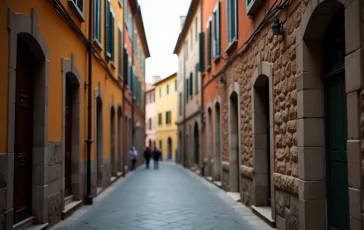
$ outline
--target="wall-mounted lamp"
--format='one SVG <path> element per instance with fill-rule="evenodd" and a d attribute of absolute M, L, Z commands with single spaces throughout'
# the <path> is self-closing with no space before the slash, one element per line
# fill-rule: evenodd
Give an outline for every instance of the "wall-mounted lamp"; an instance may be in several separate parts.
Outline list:
<path fill-rule="evenodd" d="M 219 81 L 221 82 L 219 83 L 226 84 L 226 78 L 225 80 L 224 76 L 221 75 Z"/>
<path fill-rule="evenodd" d="M 273 35 L 283 35 L 284 33 L 283 27 L 283 23 L 278 20 L 280 19 L 276 18 L 275 19 L 271 28 L 272 28 Z"/>

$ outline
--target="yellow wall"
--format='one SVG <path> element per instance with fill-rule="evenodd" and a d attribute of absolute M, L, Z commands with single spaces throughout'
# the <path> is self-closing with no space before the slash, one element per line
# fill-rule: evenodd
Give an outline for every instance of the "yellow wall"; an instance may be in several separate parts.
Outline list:
<path fill-rule="evenodd" d="M 48 105 L 48 141 L 53 142 L 61 142 L 62 138 L 62 75 L 61 68 L 62 58 L 71 60 L 72 52 L 76 57 L 76 65 L 82 77 L 80 89 L 81 89 L 82 108 L 81 121 L 81 139 L 82 141 L 81 154 L 85 160 L 86 156 L 86 145 L 83 141 L 87 139 L 87 92 L 82 84 L 88 81 L 88 53 L 85 45 L 60 15 L 55 10 L 48 1 L 40 0 L 30 0 L 26 1 L 18 0 L 2 0 L 0 3 L 0 34 L 5 35 L 0 37 L 0 50 L 4 51 L 0 58 L 0 69 L 1 73 L 0 84 L 0 154 L 7 152 L 8 95 L 8 75 L 9 53 L 8 8 L 18 14 L 24 14 L 31 18 L 31 9 L 34 8 L 38 14 L 38 25 L 50 49 L 49 80 L 48 96 L 49 100 Z M 110 156 L 110 103 L 112 95 L 114 95 L 114 103 L 117 119 L 117 105 L 122 103 L 122 90 L 108 75 L 106 70 L 97 59 L 93 59 L 92 106 L 92 113 L 93 117 L 92 124 L 93 130 L 91 139 L 95 140 L 95 126 L 94 90 L 101 82 L 101 89 L 104 99 L 103 111 L 104 143 L 104 153 L 106 157 Z M 116 68 L 112 67 L 108 60 L 107 64 L 114 76 L 117 77 L 118 69 L 118 26 L 119 22 L 123 27 L 123 10 L 119 5 L 117 0 L 111 0 L 111 5 L 115 15 L 115 62 Z M 84 0 L 84 18 L 86 22 L 79 20 L 67 0 L 60 0 L 83 33 L 88 37 L 87 31 L 88 27 L 88 0 Z M 102 1 L 101 41 L 101 45 L 104 46 L 104 11 L 105 1 Z M 94 153 L 94 145 L 93 143 L 91 153 Z M 100 55 L 105 58 L 103 50 Z M 117 137 L 117 127 L 115 127 L 115 133 Z"/>
<path fill-rule="evenodd" d="M 162 152 L 165 158 L 167 155 L 167 143 L 168 137 L 172 137 L 172 153 L 174 157 L 177 146 L 177 127 L 175 123 L 177 118 L 177 91 L 175 90 L 175 86 L 176 74 L 171 75 L 168 79 L 160 81 L 156 86 L 155 90 L 156 96 L 156 144 L 159 149 L 159 141 L 162 140 Z M 171 111 L 171 125 L 166 125 L 166 111 Z M 158 125 L 158 114 L 162 112 L 162 126 Z M 169 86 L 169 95 L 166 94 L 167 83 Z M 162 92 L 162 96 L 160 98 L 159 94 L 160 88 Z"/>

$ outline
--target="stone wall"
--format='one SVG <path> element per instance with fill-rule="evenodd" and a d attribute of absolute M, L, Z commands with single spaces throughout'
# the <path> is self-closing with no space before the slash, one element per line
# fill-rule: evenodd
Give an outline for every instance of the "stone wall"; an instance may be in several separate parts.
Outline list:
<path fill-rule="evenodd" d="M 5 214 L 7 210 L 6 204 L 7 202 L 6 198 L 7 188 L 7 170 L 8 154 L 3 154 L 5 153 L 1 154 L 0 155 L 0 229 L 6 229 Z"/>
<path fill-rule="evenodd" d="M 63 211 L 64 195 L 64 190 L 62 187 L 62 181 L 63 177 L 62 170 L 62 161 L 63 157 L 62 150 L 62 142 L 49 142 L 48 151 L 48 157 L 49 155 L 48 162 L 48 222 L 51 227 L 53 225 L 61 220 L 61 212 Z"/>
<path fill-rule="evenodd" d="M 276 211 L 277 217 L 276 215 L 277 227 L 278 229 L 293 230 L 298 230 L 299 228 L 299 204 L 298 199 L 296 196 L 281 190 L 276 190 L 275 193 L 275 203 Z"/>

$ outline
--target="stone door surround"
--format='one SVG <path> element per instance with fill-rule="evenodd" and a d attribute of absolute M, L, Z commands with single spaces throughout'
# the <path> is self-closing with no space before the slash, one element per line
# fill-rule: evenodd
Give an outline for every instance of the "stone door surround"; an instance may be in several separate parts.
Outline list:
<path fill-rule="evenodd" d="M 221 181 L 222 169 L 222 149 L 221 120 L 221 99 L 219 95 L 216 95 L 215 99 L 213 103 L 214 123 L 214 130 L 213 134 L 214 138 L 214 155 L 213 174 L 213 180 L 216 181 Z M 217 111 L 219 111 L 219 116 L 217 116 Z"/>
<path fill-rule="evenodd" d="M 82 105 L 81 92 L 80 87 L 82 83 L 82 77 L 76 66 L 76 56 L 73 52 L 70 60 L 66 59 L 62 59 L 62 127 L 62 176 L 63 182 L 65 179 L 65 129 L 66 99 L 66 83 L 67 79 L 71 81 L 72 87 L 72 125 L 72 136 L 71 163 L 72 161 L 71 170 L 71 191 L 73 196 L 75 200 L 82 200 L 83 196 L 83 185 L 81 175 L 82 175 L 81 154 L 81 125 Z M 65 196 L 65 186 L 62 182 L 62 194 L 61 198 Z M 64 209 L 64 200 L 62 200 L 62 206 Z"/>
<path fill-rule="evenodd" d="M 349 195 L 350 229 L 362 229 L 362 182 L 361 163 L 361 143 L 360 120 L 360 93 L 363 88 L 363 80 L 362 65 L 363 61 L 361 32 L 362 23 L 360 14 L 361 4 L 359 0 L 346 1 L 332 0 L 324 0 L 318 1 L 310 0 L 301 19 L 301 24 L 296 33 L 296 41 L 297 71 L 298 75 L 296 84 L 297 90 L 297 135 L 299 171 L 299 185 L 300 229 L 304 230 L 327 229 L 326 211 L 327 207 L 326 188 L 326 163 L 325 150 L 324 99 L 322 75 L 322 64 L 321 39 L 332 16 L 340 7 L 344 7 L 345 13 L 345 37 L 346 43 L 345 72 L 346 90 L 347 94 L 348 136 L 347 144 Z"/>
<path fill-rule="evenodd" d="M 6 179 L 7 183 L 5 225 L 5 229 L 13 229 L 13 216 L 14 170 L 15 121 L 16 85 L 17 41 L 18 37 L 22 37 L 23 40 L 27 42 L 34 55 L 37 60 L 38 65 L 34 81 L 34 98 L 33 145 L 32 171 L 33 175 L 32 184 L 32 199 L 33 215 L 37 223 L 47 223 L 48 219 L 48 205 L 47 201 L 48 195 L 48 176 L 47 172 L 48 148 L 48 84 L 50 56 L 50 50 L 42 33 L 38 25 L 38 14 L 36 10 L 32 8 L 30 17 L 23 14 L 18 14 L 9 9 L 8 14 L 9 46 L 9 53 L 8 76 L 9 80 L 8 111 L 8 118 L 7 167 Z"/>
<path fill-rule="evenodd" d="M 267 197 L 268 187 L 268 172 L 271 176 L 270 190 L 271 192 L 271 200 L 272 218 L 275 219 L 275 196 L 273 179 L 274 167 L 275 140 L 274 135 L 274 111 L 273 90 L 274 92 L 273 83 L 273 63 L 263 62 L 261 53 L 257 53 L 257 67 L 253 74 L 251 81 L 252 81 L 252 122 L 253 162 L 253 188 L 254 206 L 267 206 L 268 202 Z M 266 78 L 268 82 L 269 106 L 269 120 L 270 124 L 268 130 L 265 118 L 266 114 L 264 114 L 266 109 L 260 100 L 257 90 L 262 79 L 262 78 Z M 270 161 L 270 171 L 268 171 L 267 164 L 268 161 L 267 156 L 267 136 L 268 132 L 270 137 L 270 147 L 269 151 Z"/>
<path fill-rule="evenodd" d="M 95 180 L 94 184 L 98 187 L 103 187 L 104 185 L 104 156 L 103 133 L 103 95 L 100 87 L 96 87 L 94 91 L 94 106 L 95 122 L 94 127 L 95 133 L 95 137 L 94 156 L 95 164 L 94 168 Z M 101 104 L 101 114 L 99 114 L 98 109 L 98 104 Z M 100 119 L 99 123 L 98 119 Z M 98 128 L 98 124 L 100 125 Z M 101 132 L 100 134 L 98 133 Z"/>

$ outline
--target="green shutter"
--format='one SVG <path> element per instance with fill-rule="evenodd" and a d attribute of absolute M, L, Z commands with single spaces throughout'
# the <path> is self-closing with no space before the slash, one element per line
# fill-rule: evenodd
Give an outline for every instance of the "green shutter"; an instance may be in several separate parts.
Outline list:
<path fill-rule="evenodd" d="M 220 2 L 218 2 L 215 9 L 214 14 L 214 30 L 213 47 L 213 56 L 214 58 L 220 55 Z"/>
<path fill-rule="evenodd" d="M 209 22 L 207 28 L 207 53 L 208 51 L 207 55 L 207 59 L 208 57 L 207 64 L 209 68 L 211 65 L 211 27 L 210 29 L 211 25 L 211 22 Z"/>
<path fill-rule="evenodd" d="M 122 77 L 122 32 L 120 27 L 118 30 L 118 73 L 119 77 Z"/>
<path fill-rule="evenodd" d="M 101 42 L 101 8 L 101 0 L 94 0 L 96 1 L 94 5 L 94 38 L 99 42 Z"/>
<path fill-rule="evenodd" d="M 110 48 L 110 4 L 109 0 L 105 0 L 105 46 L 106 56 L 110 58 L 111 57 Z"/>
<path fill-rule="evenodd" d="M 195 91 L 197 94 L 198 90 L 198 64 L 196 64 L 195 69 Z"/>
<path fill-rule="evenodd" d="M 125 85 L 129 85 L 128 76 L 128 55 L 126 50 L 124 47 L 124 83 Z"/>
<path fill-rule="evenodd" d="M 111 57 L 110 57 L 113 62 L 115 59 L 115 39 L 113 38 L 115 38 L 114 34 L 115 36 L 115 17 L 110 11 L 110 51 Z"/>
<path fill-rule="evenodd" d="M 188 102 L 189 92 L 189 81 L 190 80 L 186 79 L 186 99 Z"/>
<path fill-rule="evenodd" d="M 190 96 L 193 96 L 193 75 L 194 74 L 190 73 L 190 80 L 189 81 L 190 85 L 189 90 L 190 88 L 189 92 L 190 90 Z"/>
<path fill-rule="evenodd" d="M 133 97 L 134 95 L 134 77 L 133 66 L 131 66 L 130 69 L 130 92 L 131 90 Z"/>
<path fill-rule="evenodd" d="M 205 55 L 204 50 L 205 46 L 204 45 L 204 34 L 202 31 L 199 36 L 199 42 L 200 47 L 199 47 L 200 49 L 199 56 L 200 54 L 199 58 L 200 72 L 204 73 L 203 72 L 205 71 L 204 66 L 205 62 L 204 64 L 204 53 Z"/>

